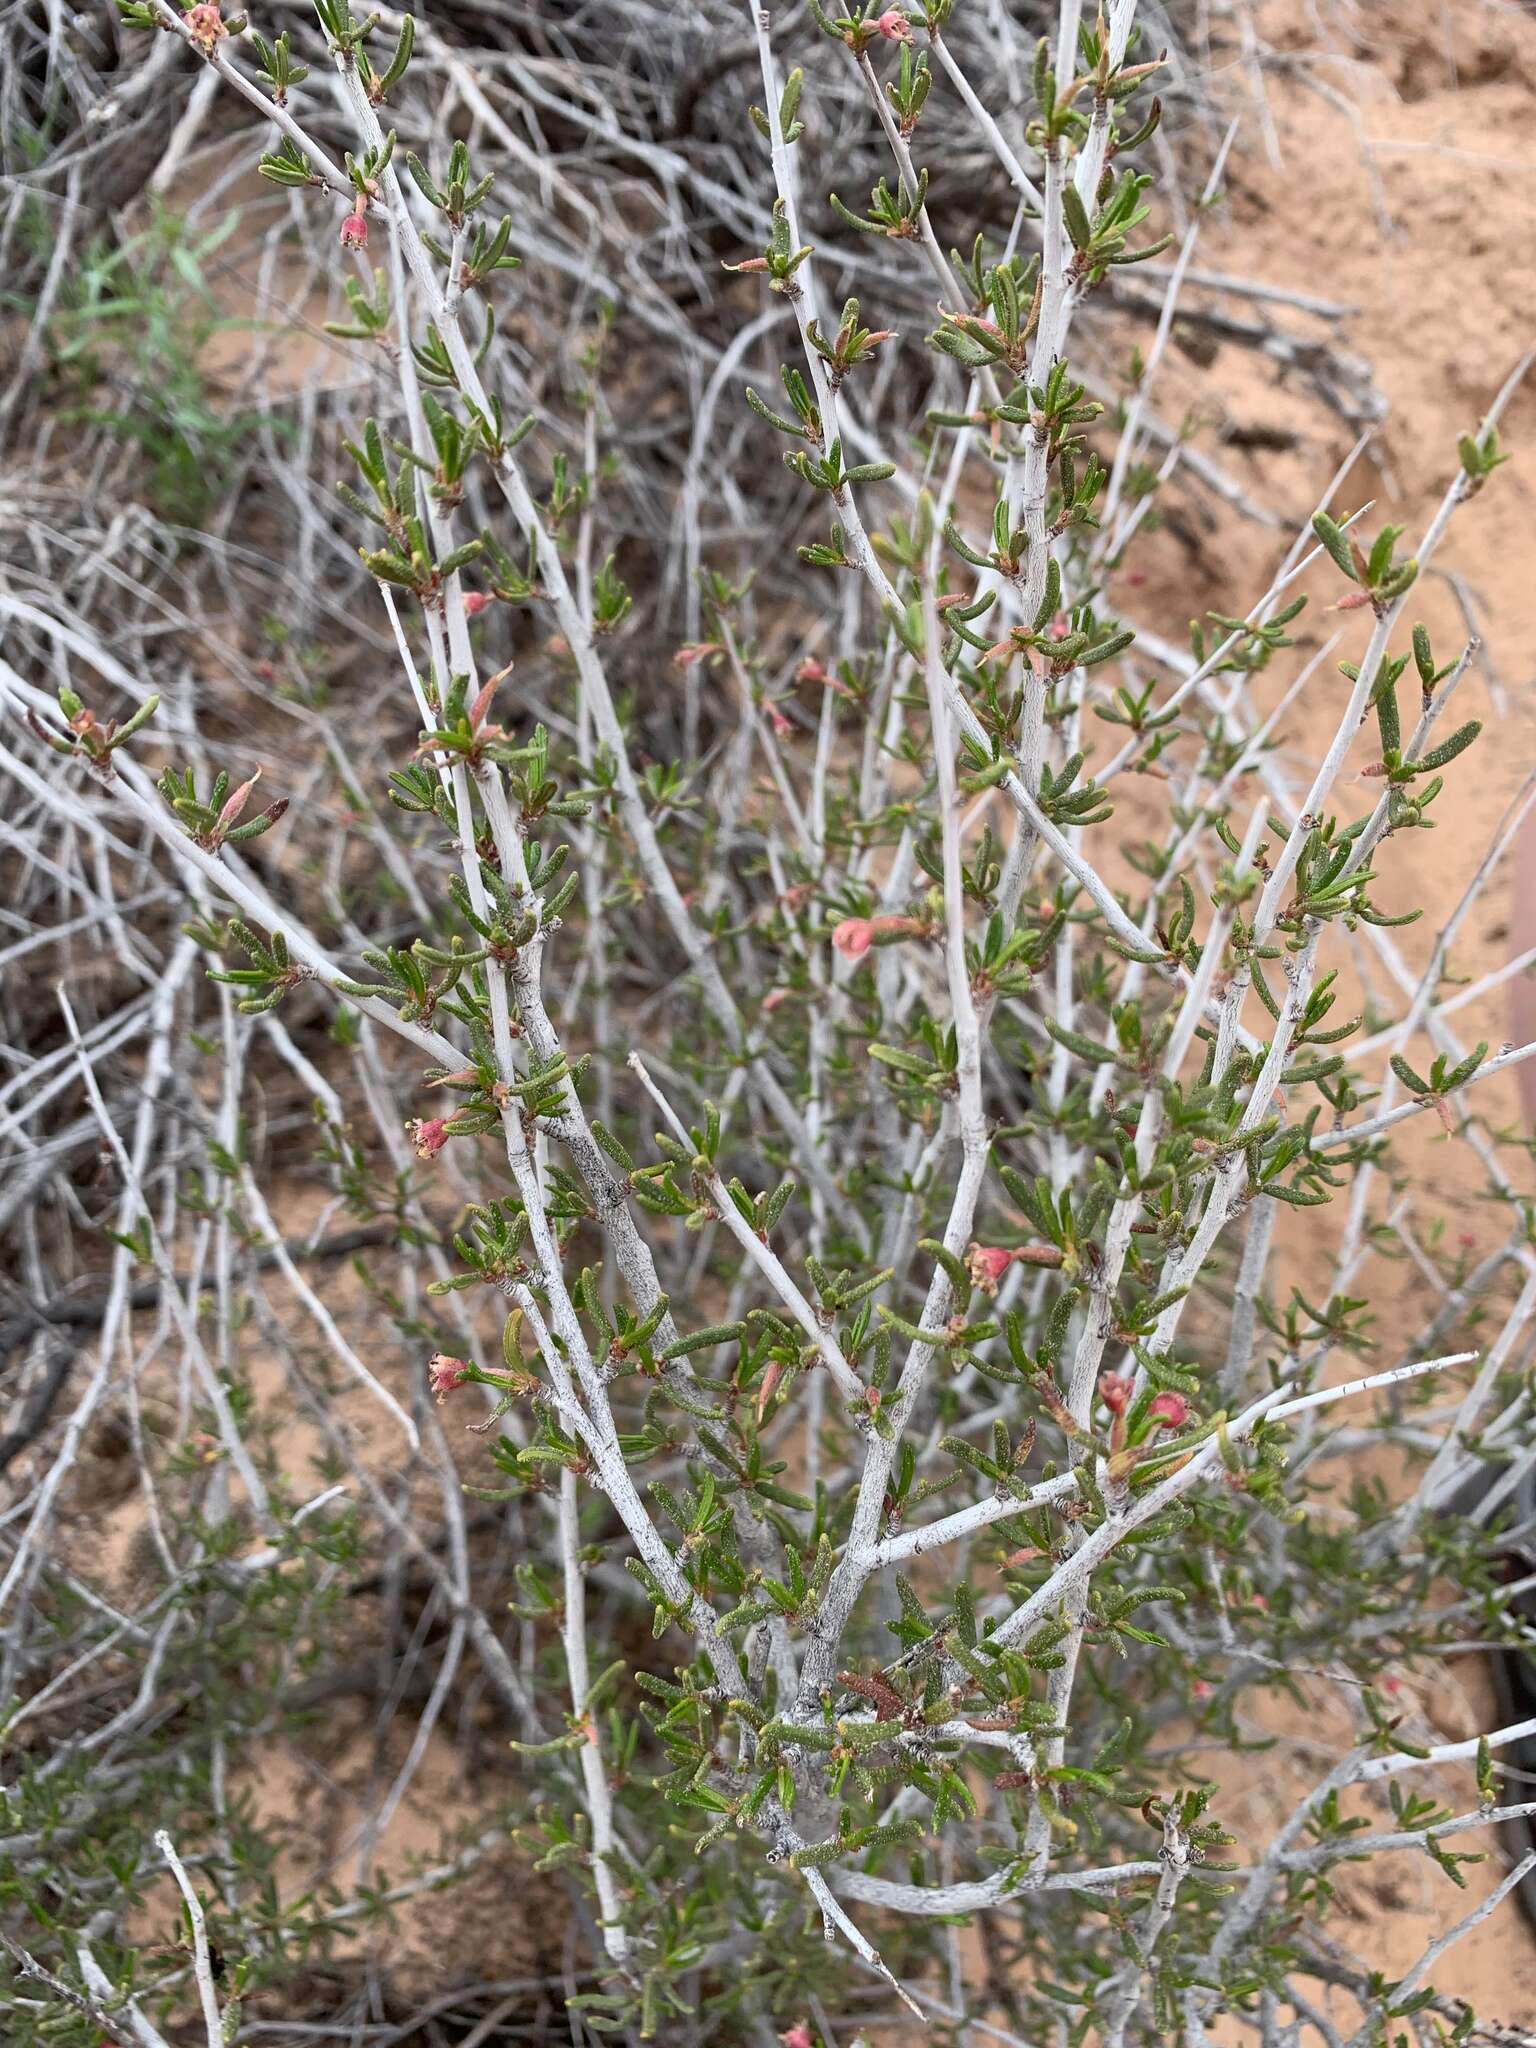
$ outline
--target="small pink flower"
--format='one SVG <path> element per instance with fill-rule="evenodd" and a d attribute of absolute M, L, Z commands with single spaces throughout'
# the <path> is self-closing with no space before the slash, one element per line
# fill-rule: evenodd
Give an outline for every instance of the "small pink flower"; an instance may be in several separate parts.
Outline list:
<path fill-rule="evenodd" d="M 849 918 L 839 923 L 832 932 L 831 938 L 834 949 L 850 960 L 857 960 L 867 953 L 873 943 L 875 929 L 872 920 L 865 918 Z"/>
<path fill-rule="evenodd" d="M 913 40 L 911 28 L 905 16 L 896 9 L 888 9 L 875 22 L 876 29 L 883 38 L 895 42 L 909 43 Z"/>
<path fill-rule="evenodd" d="M 1160 1428 L 1174 1430 L 1181 1428 L 1189 1417 L 1189 1404 L 1184 1395 L 1170 1391 L 1157 1395 L 1148 1407 L 1148 1415 Z"/>
<path fill-rule="evenodd" d="M 1118 1416 L 1124 1414 L 1130 1403 L 1132 1391 L 1131 1381 L 1127 1377 L 1113 1373 L 1107 1372 L 1100 1375 L 1098 1386 L 1099 1396 L 1112 1415 Z"/>
<path fill-rule="evenodd" d="M 674 666 L 686 670 L 723 652 L 719 643 L 686 643 L 676 651 L 673 657 Z"/>
<path fill-rule="evenodd" d="M 428 1365 L 429 1388 L 439 1403 L 470 1379 L 471 1369 L 467 1362 L 455 1356 L 437 1353 L 430 1358 Z"/>
<path fill-rule="evenodd" d="M 203 0 L 203 4 L 192 7 L 184 17 L 186 25 L 205 54 L 211 55 L 219 40 L 226 38 L 229 32 L 222 21 L 219 7 L 210 0 Z"/>
<path fill-rule="evenodd" d="M 1069 637 L 1070 629 L 1070 624 L 1065 614 L 1057 614 L 1050 625 L 1050 637 L 1053 641 L 1060 642 Z"/>
<path fill-rule="evenodd" d="M 447 1121 L 443 1119 L 413 1120 L 407 1125 L 418 1157 L 424 1160 L 432 1160 L 442 1150 L 447 1141 L 449 1133 Z"/>
<path fill-rule="evenodd" d="M 774 1013 L 788 998 L 791 991 L 787 988 L 776 988 L 769 991 L 760 1004 L 761 1011 L 766 1014 Z"/>
<path fill-rule="evenodd" d="M 771 703 L 766 708 L 771 728 L 775 738 L 781 740 L 788 738 L 794 730 L 793 724 L 777 703 Z"/>
<path fill-rule="evenodd" d="M 463 606 L 466 616 L 471 617 L 477 616 L 486 609 L 491 600 L 486 593 L 479 591 L 469 591 L 463 594 Z"/>
<path fill-rule="evenodd" d="M 989 1296 L 995 1296 L 1002 1279 L 1013 1258 L 1012 1252 L 1002 1247 L 988 1247 L 973 1242 L 969 1248 L 966 1261 L 973 1283 Z"/>
<path fill-rule="evenodd" d="M 367 244 L 368 234 L 367 219 L 360 209 L 354 211 L 344 219 L 340 232 L 340 242 L 343 248 L 364 248 Z"/>
<path fill-rule="evenodd" d="M 1193 1681 L 1191 1689 L 1194 1699 L 1199 1702 L 1204 1702 L 1213 1697 L 1216 1688 L 1207 1680 L 1200 1678 Z"/>
<path fill-rule="evenodd" d="M 809 657 L 802 661 L 796 671 L 795 679 L 798 684 L 825 684 L 831 680 L 823 663 L 813 657 Z"/>
<path fill-rule="evenodd" d="M 783 2048 L 815 2048 L 815 2044 L 807 2022 L 802 2020 L 789 2029 L 780 2033 L 779 2038 Z"/>

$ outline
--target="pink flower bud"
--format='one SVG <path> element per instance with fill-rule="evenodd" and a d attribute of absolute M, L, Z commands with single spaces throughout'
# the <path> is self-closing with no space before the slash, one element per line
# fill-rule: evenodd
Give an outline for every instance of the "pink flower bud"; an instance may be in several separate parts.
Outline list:
<path fill-rule="evenodd" d="M 893 42 L 909 43 L 913 40 L 911 28 L 905 16 L 895 9 L 888 9 L 877 19 L 875 26 L 882 37 Z"/>
<path fill-rule="evenodd" d="M 1004 1248 L 983 1246 L 973 1242 L 969 1248 L 966 1261 L 973 1283 L 989 1296 L 995 1296 L 1002 1279 L 1013 1258 L 1012 1252 Z"/>
<path fill-rule="evenodd" d="M 1150 1404 L 1147 1412 L 1149 1417 L 1162 1429 L 1178 1429 L 1184 1425 L 1189 1415 L 1189 1404 L 1184 1396 L 1176 1392 L 1169 1391 L 1158 1394 Z"/>
<path fill-rule="evenodd" d="M 470 1379 L 471 1369 L 467 1362 L 455 1356 L 437 1353 L 430 1358 L 428 1365 L 429 1388 L 439 1403 Z"/>
<path fill-rule="evenodd" d="M 417 1119 L 407 1124 L 417 1156 L 425 1161 L 435 1158 L 447 1141 L 449 1133 L 447 1121 L 443 1119 Z"/>
<path fill-rule="evenodd" d="M 477 616 L 486 609 L 491 600 L 486 593 L 478 591 L 469 591 L 464 593 L 462 601 L 465 614 L 469 617 Z"/>
<path fill-rule="evenodd" d="M 1108 1372 L 1099 1375 L 1098 1390 L 1100 1398 L 1112 1414 L 1118 1416 L 1123 1414 L 1131 1403 L 1132 1385 L 1130 1379 L 1121 1375 Z"/>
<path fill-rule="evenodd" d="M 262 770 L 258 767 L 254 774 L 231 793 L 220 810 L 215 829 L 221 839 L 238 821 L 259 780 Z"/>
<path fill-rule="evenodd" d="M 783 2048 L 815 2048 L 815 2044 L 807 2022 L 802 2020 L 778 2036 Z"/>
<path fill-rule="evenodd" d="M 866 918 L 851 918 L 844 920 L 836 926 L 831 936 L 833 948 L 846 958 L 856 961 L 869 951 L 874 939 L 874 926 L 872 921 Z"/>
<path fill-rule="evenodd" d="M 349 214 L 343 222 L 340 232 L 340 242 L 343 248 L 364 248 L 367 244 L 368 234 L 367 221 L 363 212 L 359 209 Z"/>
<path fill-rule="evenodd" d="M 782 740 L 788 738 L 794 730 L 793 723 L 777 704 L 769 704 L 766 709 L 772 731 L 776 739 Z"/>
<path fill-rule="evenodd" d="M 1191 1689 L 1193 1698 L 1199 1702 L 1208 1701 L 1214 1694 L 1215 1688 L 1209 1681 L 1202 1678 L 1193 1681 Z"/>
<path fill-rule="evenodd" d="M 809 657 L 802 661 L 796 671 L 795 679 L 798 683 L 810 685 L 815 684 L 823 685 L 830 681 L 829 674 L 822 662 L 813 657 Z"/>
<path fill-rule="evenodd" d="M 782 1376 L 784 1369 L 783 1361 L 775 1361 L 767 1369 L 760 1387 L 756 1407 L 756 1420 L 760 1426 Z"/>

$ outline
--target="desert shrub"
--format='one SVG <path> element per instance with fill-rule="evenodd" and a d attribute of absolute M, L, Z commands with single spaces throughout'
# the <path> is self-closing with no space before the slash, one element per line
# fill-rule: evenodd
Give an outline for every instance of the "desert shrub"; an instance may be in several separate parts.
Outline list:
<path fill-rule="evenodd" d="M 573 2038 L 830 2041 L 919 2017 L 935 2040 L 1468 2039 L 1474 2018 L 1435 1990 L 1442 1941 L 1396 1978 L 1340 1938 L 1339 1877 L 1364 1856 L 1429 1858 L 1453 1901 L 1481 1835 L 1532 1811 L 1504 1764 L 1529 1722 L 1447 1743 L 1405 1701 L 1402 1677 L 1469 1641 L 1519 1640 L 1504 1564 L 1520 1541 L 1529 1457 L 1530 1224 L 1477 1091 L 1528 1051 L 1465 1044 L 1440 1008 L 1448 935 L 1396 1015 L 1352 1014 L 1351 979 L 1411 919 L 1392 856 L 1478 756 L 1454 702 L 1469 659 L 1416 624 L 1413 595 L 1448 526 L 1497 474 L 1503 389 L 1454 447 L 1441 510 L 1413 546 L 1337 477 L 1243 616 L 1204 616 L 1182 648 L 1131 623 L 1129 571 L 1193 454 L 1150 406 L 1185 273 L 1227 157 L 1219 136 L 1144 351 L 1085 373 L 1079 316 L 1174 242 L 1156 217 L 1161 47 L 1129 0 L 1051 17 L 1038 41 L 962 9 L 813 16 L 805 66 L 786 66 L 766 11 L 719 23 L 758 67 L 755 233 L 694 278 L 702 321 L 783 354 L 772 381 L 727 344 L 693 409 L 688 473 L 633 531 L 623 452 L 669 393 L 664 365 L 617 343 L 633 308 L 584 296 L 569 417 L 550 419 L 537 366 L 553 342 L 547 300 L 519 301 L 518 226 L 446 110 L 413 151 L 387 123 L 412 89 L 417 33 L 318 0 L 319 32 L 267 38 L 212 8 L 122 0 L 128 27 L 178 38 L 271 124 L 259 167 L 346 283 L 330 332 L 365 363 L 376 410 L 349 423 L 339 512 L 360 544 L 367 678 L 341 694 L 288 674 L 285 725 L 255 735 L 125 671 L 101 638 L 36 613 L 67 678 L 4 672 L 31 733 L 18 787 L 93 863 L 87 922 L 117 949 L 70 979 L 51 1058 L 110 1187 L 112 1252 L 89 1299 L 62 1294 L 17 1319 L 35 1374 L 8 1458 L 55 1429 L 7 1526 L 5 1680 L 14 1775 L 0 1873 L 21 2040 L 309 2038 L 296 1987 L 357 1929 L 505 1854 L 504 1912 L 557 1910 L 583 1954 L 560 1999 Z M 241 1766 L 328 1694 L 338 1641 L 400 1614 L 413 1586 L 398 1693 L 430 1664 L 405 1755 L 379 1755 L 378 1811 L 394 1811 L 470 1664 L 498 1751 L 473 1828 L 404 1876 L 377 1870 L 369 1822 L 356 1883 L 291 1892 Z M 1394 1147 L 1426 1113 L 1476 1153 L 1506 1237 L 1483 1259 L 1411 1246 L 1436 1295 L 1421 1329 L 1355 1289 L 1368 1253 L 1406 1255 Z M 1296 662 L 1303 577 L 1369 626 L 1304 789 L 1279 772 L 1262 691 Z M 1320 1689 L 1337 1720 L 1285 1823 L 1267 1835 L 1226 1823 L 1233 1770 L 1269 1768 L 1272 1704 Z M 143 1498 L 130 1569 L 109 1599 L 57 1529 L 113 1445 Z M 821 105 L 890 152 L 869 194 L 800 175 Z M 96 998 L 124 978 L 138 1054 L 127 1098 L 106 1089 L 117 1011 Z M 257 568 L 272 681 L 294 645 L 281 591 Z M 924 265 L 928 322 L 899 336 L 881 324 Z M 1458 1923 L 1473 1924 L 1533 1868 L 1525 1856 Z M 274 1075 L 313 1113 L 265 1117 Z M 60 1407 L 76 1323 L 92 1355 Z M 963 179 L 927 139 L 963 133 Z"/>

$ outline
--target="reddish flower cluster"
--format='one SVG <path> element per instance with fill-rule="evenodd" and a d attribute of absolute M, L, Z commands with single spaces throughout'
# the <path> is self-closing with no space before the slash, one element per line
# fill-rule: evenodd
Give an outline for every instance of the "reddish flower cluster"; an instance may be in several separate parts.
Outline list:
<path fill-rule="evenodd" d="M 1189 1418 L 1190 1404 L 1183 1395 L 1173 1391 L 1165 1391 L 1155 1396 L 1148 1406 L 1146 1415 L 1160 1430 L 1175 1430 L 1181 1428 Z M 1133 1377 L 1105 1371 L 1098 1380 L 1099 1397 L 1112 1415 L 1118 1418 L 1126 1414 L 1131 1405 L 1134 1388 Z"/>
<path fill-rule="evenodd" d="M 432 1356 L 428 1364 L 429 1388 L 439 1403 L 469 1380 L 472 1370 L 467 1362 L 455 1356 L 439 1353 Z"/>
<path fill-rule="evenodd" d="M 1183 1427 L 1189 1416 L 1189 1403 L 1183 1395 L 1172 1391 L 1166 1391 L 1156 1396 L 1149 1406 L 1148 1414 L 1162 1429 L 1175 1430 Z"/>
<path fill-rule="evenodd" d="M 972 1243 L 968 1250 L 966 1263 L 974 1284 L 989 1296 L 995 1295 L 1004 1275 L 1016 1254 L 1003 1247 L 990 1247 Z"/>
<path fill-rule="evenodd" d="M 407 1124 L 417 1156 L 424 1160 L 432 1160 L 442 1150 L 449 1136 L 448 1123 L 443 1119 L 415 1119 Z"/>
<path fill-rule="evenodd" d="M 1132 1393 L 1132 1383 L 1129 1378 L 1115 1373 L 1106 1372 L 1101 1375 L 1098 1382 L 1099 1397 L 1112 1414 L 1117 1417 L 1125 1413 L 1130 1404 Z"/>

